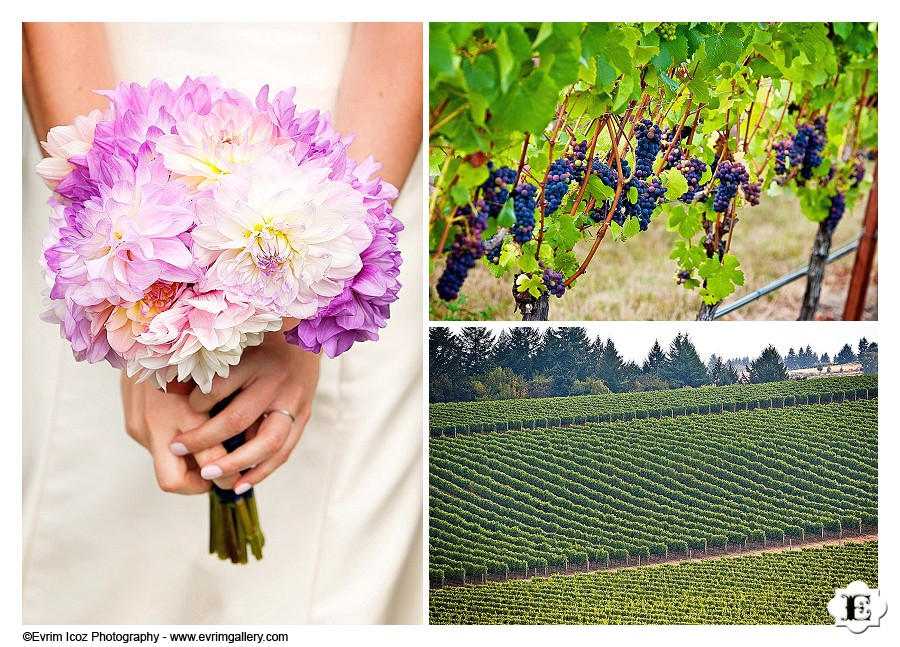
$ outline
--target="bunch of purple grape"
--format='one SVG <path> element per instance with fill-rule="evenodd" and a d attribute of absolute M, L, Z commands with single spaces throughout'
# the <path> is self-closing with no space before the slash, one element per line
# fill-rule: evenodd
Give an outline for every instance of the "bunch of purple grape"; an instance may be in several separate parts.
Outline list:
<path fill-rule="evenodd" d="M 489 208 L 482 199 L 475 203 L 476 209 L 474 213 L 469 205 L 460 208 L 459 214 L 467 218 L 468 228 L 461 231 L 456 237 L 450 249 L 444 271 L 438 281 L 436 289 L 440 298 L 448 301 L 456 299 L 459 291 L 467 276 L 469 270 L 484 253 L 484 247 L 481 238 L 489 216 Z"/>
<path fill-rule="evenodd" d="M 574 178 L 575 172 L 575 168 L 572 162 L 564 156 L 552 162 L 548 170 L 544 189 L 545 211 L 545 215 L 550 215 L 558 209 L 564 197 L 568 191 L 570 184 Z"/>
<path fill-rule="evenodd" d="M 641 183 L 638 189 L 638 196 L 637 207 L 634 214 L 638 217 L 641 231 L 646 231 L 649 225 L 653 211 L 655 210 L 657 203 L 663 199 L 667 190 L 662 184 L 659 178 L 655 177 L 648 182 Z"/>
<path fill-rule="evenodd" d="M 628 202 L 626 197 L 629 189 L 633 187 L 639 191 L 641 183 L 634 174 L 628 182 L 623 185 L 621 194 L 612 218 L 618 225 L 623 226 L 627 217 L 631 215 L 638 215 L 639 211 L 637 204 L 632 204 Z M 607 186 L 613 189 L 617 188 L 619 176 L 616 168 L 610 167 L 595 159 L 592 165 L 592 172 Z M 589 215 L 596 222 L 600 222 L 605 219 L 608 212 L 608 206 L 605 202 L 603 205 L 594 208 Z M 620 160 L 623 177 L 630 176 L 630 170 L 627 160 L 623 158 Z"/>
<path fill-rule="evenodd" d="M 845 195 L 843 192 L 839 192 L 832 198 L 828 218 L 825 220 L 830 231 L 833 231 L 843 216 L 846 208 Z"/>
<path fill-rule="evenodd" d="M 788 138 L 789 139 L 783 139 L 775 143 L 773 147 L 775 153 L 774 164 L 774 169 L 777 175 L 785 175 L 787 172 L 787 161 L 788 155 L 793 143 L 792 139 Z"/>
<path fill-rule="evenodd" d="M 516 171 L 507 166 L 495 168 L 493 162 L 488 162 L 489 175 L 487 179 L 481 186 L 482 192 L 482 196 L 488 207 L 488 217 L 496 217 L 509 197 L 509 192 L 508 185 L 514 183 L 516 178 Z"/>
<path fill-rule="evenodd" d="M 862 151 L 857 151 L 855 155 L 854 170 L 852 188 L 857 188 L 864 178 L 865 174 L 865 166 L 864 162 L 865 156 Z"/>
<path fill-rule="evenodd" d="M 799 169 L 800 183 L 812 178 L 813 172 L 823 161 L 822 155 L 827 139 L 826 131 L 827 117 L 819 116 L 811 123 L 807 122 L 800 125 L 794 135 L 776 143 L 773 148 L 775 152 L 775 170 L 777 175 L 785 175 L 788 171 L 788 162 L 790 167 Z"/>
<path fill-rule="evenodd" d="M 668 169 L 677 165 L 683 159 L 683 152 L 679 144 L 672 147 L 671 151 L 667 150 L 674 140 L 680 139 L 681 130 L 673 131 L 667 127 L 662 130 L 661 143 L 661 149 L 668 152 L 665 158 L 664 169 Z"/>
<path fill-rule="evenodd" d="M 513 191 L 513 197 L 516 222 L 512 228 L 512 232 L 515 239 L 520 243 L 524 244 L 532 239 L 535 222 L 535 208 L 536 204 L 535 197 L 537 191 L 537 187 L 529 183 L 521 183 Z"/>
<path fill-rule="evenodd" d="M 549 268 L 545 268 L 543 275 L 543 283 L 547 288 L 549 293 L 554 295 L 558 298 L 562 297 L 566 289 L 564 283 L 563 275 Z"/>
<path fill-rule="evenodd" d="M 661 131 L 659 126 L 653 124 L 650 119 L 642 119 L 635 127 L 635 136 L 637 143 L 635 150 L 635 177 L 640 180 L 647 180 L 653 173 L 653 163 L 661 148 Z"/>
<path fill-rule="evenodd" d="M 566 155 L 566 158 L 572 166 L 572 179 L 576 182 L 580 182 L 584 176 L 588 144 L 586 140 L 582 141 L 574 145 L 571 152 Z"/>
<path fill-rule="evenodd" d="M 674 279 L 677 285 L 683 285 L 690 277 L 690 272 L 685 270 L 681 270 L 675 275 Z"/>
<path fill-rule="evenodd" d="M 720 181 L 715 197 L 713 207 L 713 211 L 721 213 L 726 211 L 733 197 L 735 196 L 740 185 L 749 183 L 749 175 L 745 168 L 742 164 L 731 162 L 728 160 L 723 160 L 719 163 L 714 177 Z"/>
<path fill-rule="evenodd" d="M 761 181 L 749 182 L 743 184 L 742 188 L 746 201 L 752 206 L 756 206 L 760 203 L 761 187 Z"/>
<path fill-rule="evenodd" d="M 676 167 L 682 174 L 687 181 L 688 185 L 688 189 L 680 198 L 681 201 L 689 204 L 693 201 L 695 194 L 705 186 L 700 184 L 700 180 L 707 169 L 707 164 L 695 156 L 678 163 Z"/>

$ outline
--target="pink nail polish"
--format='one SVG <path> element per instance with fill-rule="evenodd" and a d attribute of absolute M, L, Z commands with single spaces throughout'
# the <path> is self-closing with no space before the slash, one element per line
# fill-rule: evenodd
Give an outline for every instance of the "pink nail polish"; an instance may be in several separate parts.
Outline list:
<path fill-rule="evenodd" d="M 209 480 L 215 479 L 221 477 L 223 473 L 222 469 L 219 466 L 213 465 L 202 468 L 200 473 L 202 478 Z"/>
<path fill-rule="evenodd" d="M 237 495 L 241 495 L 245 493 L 252 488 L 251 484 L 247 483 L 242 483 L 234 488 L 234 493 Z"/>
<path fill-rule="evenodd" d="M 182 457 L 187 455 L 189 452 L 185 445 L 182 443 L 175 442 L 170 445 L 170 450 L 174 455 Z"/>

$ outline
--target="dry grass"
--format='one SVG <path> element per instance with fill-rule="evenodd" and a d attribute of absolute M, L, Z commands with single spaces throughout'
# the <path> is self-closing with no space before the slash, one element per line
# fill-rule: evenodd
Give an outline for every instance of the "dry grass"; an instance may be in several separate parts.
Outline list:
<path fill-rule="evenodd" d="M 652 224 L 649 230 L 623 244 L 604 240 L 588 270 L 575 287 L 561 299 L 551 298 L 550 319 L 557 321 L 607 320 L 693 320 L 701 302 L 696 292 L 677 287 L 672 279 L 677 267 L 669 257 L 676 234 L 668 232 L 661 219 Z M 731 252 L 738 257 L 745 275 L 745 283 L 724 304 L 750 293 L 807 263 L 817 225 L 805 218 L 793 198 L 769 198 L 765 197 L 759 207 L 742 209 Z M 490 318 L 498 320 L 518 320 L 519 316 L 514 312 L 510 280 L 496 281 L 480 262 L 471 272 L 463 288 L 468 312 L 478 313 L 494 306 Z M 806 281 L 802 278 L 724 317 L 729 320 L 795 320 L 798 315 Z M 841 317 L 855 255 L 851 253 L 827 267 L 817 319 L 833 320 Z M 861 230 L 866 201 L 862 198 L 837 227 L 832 250 L 837 248 Z M 443 269 L 443 261 L 437 261 L 431 281 L 431 318 L 437 320 L 447 318 L 446 305 L 437 298 L 433 288 Z M 877 257 L 867 295 L 864 319 L 877 320 Z M 576 249 L 579 259 L 584 258 L 590 242 L 582 242 Z"/>
<path fill-rule="evenodd" d="M 814 368 L 799 369 L 789 370 L 788 373 L 791 378 L 804 378 L 811 379 L 827 377 L 834 377 L 838 376 L 842 377 L 857 376 L 863 375 L 862 365 L 858 362 L 851 362 L 844 364 L 831 366 L 824 368 L 821 372 Z"/>

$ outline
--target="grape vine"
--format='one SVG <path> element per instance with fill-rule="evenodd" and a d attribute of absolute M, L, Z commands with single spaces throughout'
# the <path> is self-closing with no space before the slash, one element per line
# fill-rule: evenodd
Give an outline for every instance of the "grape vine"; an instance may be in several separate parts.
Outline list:
<path fill-rule="evenodd" d="M 677 234 L 671 257 L 676 265 L 676 285 L 700 292 L 699 318 L 711 318 L 718 304 L 746 280 L 731 243 L 743 210 L 779 193 L 795 193 L 806 216 L 833 231 L 841 216 L 869 186 L 865 156 L 877 146 L 877 50 L 877 26 L 858 23 L 435 23 L 431 24 L 431 163 L 434 188 L 430 202 L 432 260 L 438 273 L 437 296 L 447 301 L 457 297 L 469 271 L 480 259 L 495 278 L 510 280 L 524 319 L 546 317 L 548 296 L 579 295 L 578 281 L 598 257 L 600 243 L 626 242 L 658 223 Z"/>

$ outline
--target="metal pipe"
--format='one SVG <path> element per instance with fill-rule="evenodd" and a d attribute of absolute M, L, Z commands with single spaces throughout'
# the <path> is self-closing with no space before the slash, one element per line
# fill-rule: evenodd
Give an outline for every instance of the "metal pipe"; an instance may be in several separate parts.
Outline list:
<path fill-rule="evenodd" d="M 762 288 L 724 307 L 719 307 L 713 318 L 717 319 L 752 302 L 765 295 L 776 290 L 793 281 L 806 275 L 808 268 L 808 264 L 779 278 Z M 826 263 L 829 264 L 855 250 L 859 247 L 861 234 L 850 240 L 828 256 Z"/>

